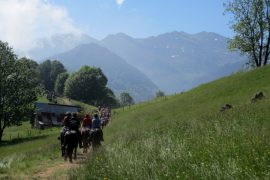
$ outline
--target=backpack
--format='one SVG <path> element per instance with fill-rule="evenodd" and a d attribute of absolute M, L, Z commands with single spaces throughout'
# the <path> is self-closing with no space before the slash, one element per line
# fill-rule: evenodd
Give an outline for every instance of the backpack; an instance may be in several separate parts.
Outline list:
<path fill-rule="evenodd" d="M 73 130 L 78 130 L 79 126 L 78 128 L 78 123 L 76 119 L 71 119 L 70 122 L 70 129 Z"/>

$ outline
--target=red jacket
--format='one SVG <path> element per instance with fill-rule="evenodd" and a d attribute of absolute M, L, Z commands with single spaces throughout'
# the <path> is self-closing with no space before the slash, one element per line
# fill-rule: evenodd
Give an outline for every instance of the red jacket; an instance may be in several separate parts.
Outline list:
<path fill-rule="evenodd" d="M 89 116 L 90 115 L 85 115 L 84 119 L 83 120 L 83 124 L 82 122 L 83 126 L 84 127 L 93 125 L 92 124 L 92 122 Z"/>

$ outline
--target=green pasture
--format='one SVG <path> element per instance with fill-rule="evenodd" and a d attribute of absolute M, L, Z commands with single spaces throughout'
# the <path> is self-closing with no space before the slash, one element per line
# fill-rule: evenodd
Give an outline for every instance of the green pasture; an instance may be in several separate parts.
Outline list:
<path fill-rule="evenodd" d="M 63 159 L 60 154 L 60 144 L 58 138 L 61 128 L 50 128 L 43 130 L 35 129 L 31 128 L 31 124 L 28 122 L 23 122 L 21 126 L 13 126 L 5 129 L 3 137 L 3 141 L 0 145 L 0 179 L 35 179 L 37 174 L 50 167 L 58 164 L 63 163 Z M 76 105 L 82 107 L 82 114 L 91 112 L 96 108 L 92 106 L 72 100 L 70 100 L 70 105 Z M 41 102 L 47 102 L 46 98 L 40 97 L 39 100 Z M 62 98 L 63 104 L 67 104 L 68 99 Z"/>
<path fill-rule="evenodd" d="M 105 143 L 99 151 L 94 154 L 87 165 L 70 173 L 70 179 L 101 179 L 105 178 L 112 179 L 227 179 L 270 179 L 270 173 L 270 94 L 270 66 L 247 72 L 241 72 L 198 87 L 190 91 L 180 94 L 154 100 L 122 109 L 115 110 L 112 122 L 104 129 Z M 266 98 L 251 104 L 251 99 L 257 91 L 262 91 L 266 94 Z M 231 104 L 233 108 L 225 112 L 218 111 L 226 103 Z"/>

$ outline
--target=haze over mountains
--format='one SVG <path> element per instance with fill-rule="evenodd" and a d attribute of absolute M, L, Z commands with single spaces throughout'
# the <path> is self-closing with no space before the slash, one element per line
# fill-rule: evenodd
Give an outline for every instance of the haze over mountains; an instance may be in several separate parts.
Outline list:
<path fill-rule="evenodd" d="M 83 44 L 91 43 L 95 43 L 99 42 L 95 39 L 85 34 L 74 34 L 71 33 L 67 34 L 56 34 L 48 38 L 44 38 L 40 39 L 35 42 L 36 46 L 28 52 L 29 56 L 34 59 L 39 61 L 56 54 L 62 53 L 70 50 L 77 46 Z"/>
<path fill-rule="evenodd" d="M 68 34 L 58 35 L 50 39 L 42 39 L 39 43 L 41 46 L 29 52 L 30 56 L 37 60 L 43 60 L 47 58 L 60 60 L 70 71 L 78 70 L 80 66 L 84 65 L 97 66 L 101 68 L 108 78 L 110 87 L 118 94 L 124 91 L 129 91 L 136 101 L 140 101 L 152 98 L 159 88 L 167 93 L 175 93 L 190 89 L 202 83 L 207 82 L 232 73 L 240 69 L 244 64 L 245 57 L 235 52 L 229 52 L 227 49 L 227 38 L 217 34 L 208 32 L 203 32 L 195 34 L 190 34 L 183 32 L 175 32 L 177 31 L 141 39 L 133 38 L 125 34 L 121 33 L 110 35 L 100 41 L 94 39 L 86 35 L 76 35 Z"/>
<path fill-rule="evenodd" d="M 101 46 L 97 44 L 92 43 L 80 45 L 71 50 L 67 52 L 50 57 L 49 59 L 56 59 L 62 62 L 69 70 L 74 71 L 80 69 L 81 66 L 86 65 L 100 67 L 108 79 L 108 86 L 118 95 L 122 92 L 129 92 L 136 101 L 141 101 L 153 98 L 154 94 L 158 90 L 157 86 L 142 73 L 138 70 L 129 64 L 124 60 L 120 57 Z"/>
<path fill-rule="evenodd" d="M 134 39 L 124 34 L 118 34 L 109 36 L 100 42 L 101 44 L 122 57 L 124 59 L 130 64 L 137 68 L 153 81 L 158 87 L 168 93 L 174 93 L 189 89 L 203 83 L 231 73 L 239 69 L 243 63 L 243 57 L 240 57 L 238 53 L 232 53 L 227 51 L 227 43 L 228 39 L 217 34 L 213 33 L 203 32 L 193 35 L 182 32 L 173 32 L 143 39 Z"/>

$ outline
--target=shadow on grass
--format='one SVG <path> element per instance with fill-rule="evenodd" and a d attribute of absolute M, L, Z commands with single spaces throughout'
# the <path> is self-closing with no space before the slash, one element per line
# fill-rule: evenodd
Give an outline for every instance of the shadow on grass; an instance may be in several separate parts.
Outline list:
<path fill-rule="evenodd" d="M 13 139 L 9 141 L 4 141 L 0 142 L 0 147 L 2 147 L 7 146 L 14 145 L 27 142 L 40 139 L 43 139 L 49 136 L 47 135 L 39 135 L 41 136 L 28 137 L 16 139 Z"/>

